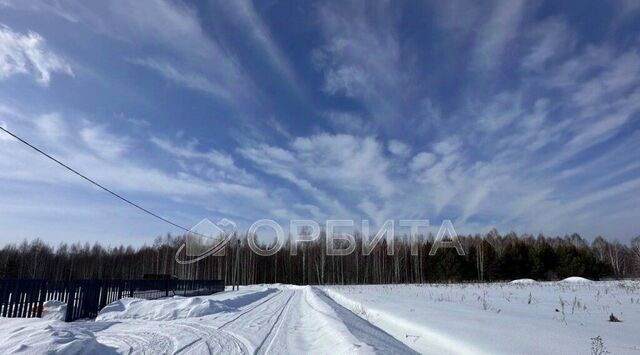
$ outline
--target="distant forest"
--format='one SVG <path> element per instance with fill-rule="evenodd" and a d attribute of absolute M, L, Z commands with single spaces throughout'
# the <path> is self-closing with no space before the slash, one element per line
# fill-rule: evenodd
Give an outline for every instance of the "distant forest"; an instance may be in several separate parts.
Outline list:
<path fill-rule="evenodd" d="M 156 238 L 153 244 L 135 248 L 130 246 L 104 247 L 99 244 L 62 244 L 54 248 L 40 240 L 7 245 L 0 250 L 0 276 L 4 278 L 59 279 L 140 279 L 145 274 L 170 274 L 182 279 L 224 279 L 227 284 L 283 283 L 298 284 L 360 284 L 489 281 L 511 280 L 521 278 L 531 278 L 539 280 L 556 280 L 571 276 L 580 276 L 592 279 L 640 277 L 640 236 L 633 239 L 629 245 L 608 241 L 599 236 L 589 243 L 576 234 L 563 237 L 554 237 L 508 234 L 502 236 L 495 229 L 485 235 L 459 236 L 467 255 L 459 256 L 453 248 L 439 249 L 436 256 L 428 256 L 434 236 L 424 236 L 416 242 L 419 256 L 411 256 L 411 244 L 407 238 L 395 237 L 395 256 L 388 256 L 384 241 L 368 256 L 361 255 L 361 238 L 356 236 L 357 248 L 353 254 L 346 256 L 326 256 L 324 252 L 326 240 L 323 233 L 317 241 L 299 244 L 297 255 L 290 255 L 288 243 L 275 255 L 267 257 L 254 254 L 247 245 L 245 238 L 236 238 L 230 242 L 224 256 L 211 256 L 191 265 L 180 265 L 175 260 L 175 255 L 185 237 L 168 236 Z"/>

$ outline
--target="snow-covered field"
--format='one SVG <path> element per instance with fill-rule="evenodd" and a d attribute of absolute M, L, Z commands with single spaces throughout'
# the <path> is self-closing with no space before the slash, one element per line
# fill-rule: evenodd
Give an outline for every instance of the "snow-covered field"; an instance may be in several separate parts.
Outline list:
<path fill-rule="evenodd" d="M 490 354 L 589 354 L 592 350 L 592 339 L 598 336 L 611 354 L 640 354 L 640 282 L 582 282 L 576 279 L 558 283 L 540 283 L 524 280 L 514 283 L 485 284 L 332 286 L 318 287 L 279 285 L 256 285 L 205 297 L 175 297 L 152 301 L 123 299 L 104 308 L 97 319 L 65 323 L 55 319 L 0 319 L 0 354 L 82 353 L 99 354 L 123 353 L 146 354 L 256 353 L 329 354 L 365 353 Z M 623 322 L 608 322 L 611 312 Z"/>
<path fill-rule="evenodd" d="M 592 282 L 578 278 L 570 278 L 562 282 L 536 282 L 532 280 L 518 280 L 511 283 L 470 284 L 387 285 L 341 286 L 324 287 L 325 292 L 336 301 L 403 342 L 418 352 L 429 354 L 591 354 L 593 338 L 599 337 L 610 354 L 640 354 L 640 282 Z M 608 322 L 611 314 L 623 322 Z"/>

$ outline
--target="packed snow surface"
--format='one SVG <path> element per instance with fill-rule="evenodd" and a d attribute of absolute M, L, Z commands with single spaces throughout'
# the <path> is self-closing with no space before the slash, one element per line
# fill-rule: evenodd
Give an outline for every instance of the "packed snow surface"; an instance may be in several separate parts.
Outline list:
<path fill-rule="evenodd" d="M 590 354 L 593 338 L 598 337 L 611 354 L 639 354 L 640 348 L 640 282 L 529 282 L 482 284 L 461 284 L 322 286 L 258 285 L 202 297 L 173 297 L 152 301 L 128 298 L 117 301 L 104 308 L 96 319 L 65 323 L 52 316 L 62 312 L 61 304 L 49 303 L 51 319 L 0 319 L 0 354 L 35 354 L 52 353 L 75 354 L 221 354 L 368 354 L 372 353 L 395 354 Z M 623 322 L 608 322 L 611 313 Z"/>

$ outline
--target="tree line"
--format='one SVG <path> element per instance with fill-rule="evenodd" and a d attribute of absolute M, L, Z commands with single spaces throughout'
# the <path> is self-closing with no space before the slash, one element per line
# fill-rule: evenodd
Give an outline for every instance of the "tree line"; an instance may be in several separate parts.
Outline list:
<path fill-rule="evenodd" d="M 484 235 L 477 234 L 458 237 L 466 253 L 460 257 L 453 248 L 440 248 L 435 256 L 428 256 L 434 241 L 433 235 L 422 236 L 414 240 L 401 236 L 394 237 L 393 255 L 389 255 L 387 241 L 383 240 L 369 255 L 362 255 L 362 235 L 356 235 L 356 252 L 345 256 L 330 256 L 325 253 L 327 239 L 323 232 L 317 240 L 298 244 L 295 256 L 290 251 L 290 242 L 286 241 L 284 247 L 272 256 L 259 256 L 249 248 L 246 237 L 234 236 L 229 242 L 224 256 L 210 256 L 196 263 L 184 265 L 175 261 L 176 252 L 185 241 L 185 236 L 158 236 L 152 244 L 135 248 L 131 246 L 105 247 L 99 244 L 62 243 L 55 248 L 39 239 L 15 244 L 7 244 L 0 251 L 0 278 L 52 279 L 60 280 L 79 279 L 140 279 L 146 274 L 168 274 L 183 279 L 224 279 L 227 284 L 283 283 L 294 284 L 358 284 L 495 281 L 531 278 L 538 280 L 556 280 L 571 276 L 579 276 L 595 279 L 640 277 L 640 235 L 628 245 L 598 237 L 589 243 L 577 234 L 555 237 L 509 234 L 501 235 L 495 229 Z M 412 255 L 412 248 L 418 255 Z"/>

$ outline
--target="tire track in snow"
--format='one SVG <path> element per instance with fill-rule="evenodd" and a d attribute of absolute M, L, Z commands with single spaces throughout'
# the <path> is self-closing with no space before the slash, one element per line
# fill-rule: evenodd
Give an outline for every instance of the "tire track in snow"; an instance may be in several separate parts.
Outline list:
<path fill-rule="evenodd" d="M 263 340 L 258 346 L 254 352 L 254 354 L 258 354 L 265 342 L 271 335 L 275 328 L 275 331 L 267 348 L 263 353 L 268 353 L 274 341 L 278 335 L 284 321 L 283 315 L 284 313 L 285 317 L 288 312 L 289 307 L 291 299 L 296 295 L 295 290 L 288 299 L 286 303 L 280 312 L 280 313 L 268 333 Z"/>
<path fill-rule="evenodd" d="M 148 352 L 155 353 L 166 353 L 167 349 L 171 349 L 173 344 L 172 339 L 160 333 L 146 330 L 139 332 L 135 332 L 121 333 L 117 335 L 112 335 L 100 336 L 104 342 L 105 336 L 108 343 L 119 343 L 125 345 L 117 348 L 125 348 L 128 354 L 140 354 Z"/>
<path fill-rule="evenodd" d="M 267 302 L 262 302 L 256 306 L 245 312 L 241 316 L 237 317 L 218 328 L 233 335 L 238 338 L 244 340 L 250 350 L 250 353 L 257 353 L 258 349 L 263 346 L 272 333 L 284 313 L 284 311 L 296 292 L 291 290 L 287 290 L 278 293 L 277 295 L 272 297 Z"/>
<path fill-rule="evenodd" d="M 260 302 L 251 308 L 244 311 L 235 317 L 227 321 L 218 327 L 218 329 L 222 329 L 238 320 L 239 319 L 249 313 L 253 312 L 255 309 L 268 302 L 275 298 L 283 292 L 282 290 L 277 290 L 279 291 L 272 296 Z"/>
<path fill-rule="evenodd" d="M 203 325 L 196 323 L 179 323 L 174 325 L 176 326 L 186 328 L 191 332 L 197 334 L 200 338 L 178 350 L 173 353 L 174 355 L 188 353 L 199 345 L 204 344 L 210 354 L 216 354 L 222 351 L 226 353 L 233 353 L 232 349 L 239 353 L 248 354 L 247 346 L 242 341 L 231 334 L 217 329 L 215 327 Z M 216 348 L 215 350 L 211 348 Z"/>
<path fill-rule="evenodd" d="M 197 318 L 163 321 L 151 321 L 139 324 L 139 329 L 125 333 L 108 331 L 99 335 L 103 342 L 113 344 L 131 354 L 150 353 L 194 354 L 207 353 L 213 354 L 228 353 L 251 354 L 256 342 L 247 341 L 242 331 L 237 331 L 244 328 L 255 327 L 254 323 L 263 320 L 272 318 L 276 312 L 283 310 L 279 300 L 286 296 L 281 289 L 270 296 L 254 304 L 250 304 L 238 314 L 227 320 L 208 316 Z M 220 325 L 216 326 L 216 321 L 225 321 Z M 238 328 L 228 332 L 227 328 Z M 271 321 L 265 327 L 272 326 Z M 239 323 L 239 328 L 233 325 Z M 196 337 L 191 340 L 187 337 Z M 187 342 L 182 344 L 181 340 Z"/>

